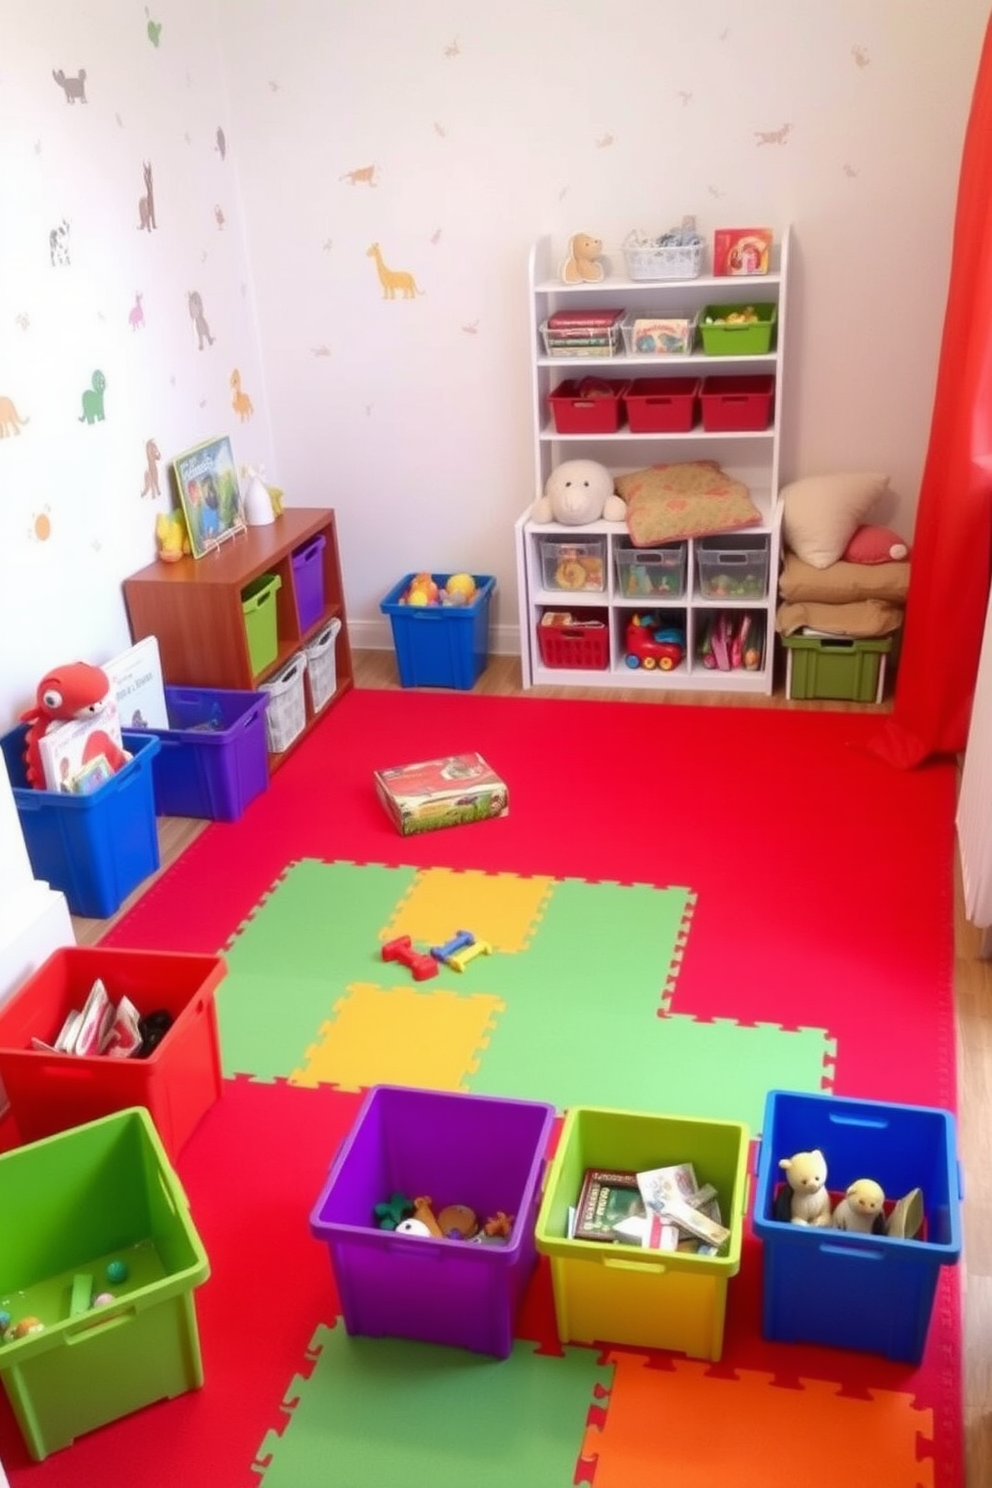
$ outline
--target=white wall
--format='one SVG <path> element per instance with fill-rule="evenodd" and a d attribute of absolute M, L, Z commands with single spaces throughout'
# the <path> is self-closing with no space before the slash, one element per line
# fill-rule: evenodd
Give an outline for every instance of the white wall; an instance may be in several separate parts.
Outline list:
<path fill-rule="evenodd" d="M 910 529 L 927 437 L 963 133 L 988 10 L 985 0 L 957 0 L 952 11 L 932 0 L 502 0 L 230 0 L 148 7 L 163 28 L 156 47 L 145 33 L 144 7 L 124 0 L 49 0 L 33 9 L 0 0 L 5 45 L 0 60 L 0 191 L 18 206 L 0 236 L 0 389 L 32 423 L 0 444 L 0 714 L 25 705 L 42 670 L 77 653 L 101 661 L 126 640 L 119 581 L 151 556 L 152 503 L 140 497 L 145 440 L 154 434 L 166 459 L 202 438 L 230 432 L 238 460 L 262 460 L 291 503 L 338 509 L 347 595 L 357 644 L 387 644 L 378 600 L 410 568 L 471 568 L 499 576 L 497 648 L 515 646 L 512 521 L 533 497 L 525 271 L 528 246 L 538 233 L 596 232 L 614 255 L 630 227 L 659 231 L 692 211 L 707 235 L 718 225 L 794 225 L 796 271 L 783 476 L 867 466 L 891 473 L 895 503 L 882 516 Z M 376 240 L 389 266 L 414 274 L 421 296 L 386 301 L 368 247 Z M 106 362 L 107 423 L 78 424 L 80 392 Z M 142 160 L 154 159 L 159 232 L 136 231 Z M 48 229 L 65 214 L 74 220 L 71 271 L 48 264 Z M 198 352 L 184 294 L 201 287 L 217 345 Z M 68 106 L 50 71 L 86 67 L 88 104 Z M 258 412 L 247 427 L 234 419 L 228 377 L 237 365 Z M 131 333 L 127 313 L 142 288 L 148 328 Z M 43 543 L 32 534 L 47 506 L 53 534 Z M 258 302 L 254 333 L 243 229 Z M 217 125 L 226 128 L 227 159 L 214 146 Z"/>
<path fill-rule="evenodd" d="M 169 467 L 177 454 L 202 440 L 229 433 L 237 460 L 274 465 L 235 176 L 237 148 L 229 122 L 214 12 L 209 5 L 141 5 L 120 0 L 50 0 L 29 7 L 0 0 L 0 202 L 0 399 L 10 399 L 25 425 L 18 430 L 0 410 L 0 583 L 0 726 L 6 727 L 32 699 L 37 681 L 52 666 L 78 658 L 102 663 L 129 644 L 120 581 L 154 557 L 154 518 L 171 505 Z M 104 422 L 82 420 L 83 396 L 98 369 L 105 376 Z M 237 368 L 257 413 L 244 425 L 233 414 L 230 375 Z M 156 227 L 139 231 L 145 162 L 151 165 Z M 52 262 L 49 234 L 64 219 L 69 221 L 68 263 Z M 186 296 L 198 292 L 213 342 L 200 345 Z M 144 493 L 149 439 L 158 447 L 159 496 Z M 70 102 L 52 72 L 76 78 L 83 69 L 85 98 Z M 139 295 L 142 324 L 130 322 Z M 154 45 L 147 19 L 162 26 Z M 218 128 L 224 129 L 225 153 L 218 151 Z"/>

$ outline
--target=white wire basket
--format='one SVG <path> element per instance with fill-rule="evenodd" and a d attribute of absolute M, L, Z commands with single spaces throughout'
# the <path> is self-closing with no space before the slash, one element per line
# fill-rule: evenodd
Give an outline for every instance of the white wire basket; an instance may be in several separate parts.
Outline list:
<path fill-rule="evenodd" d="M 312 711 L 315 715 L 330 701 L 336 690 L 336 660 L 335 643 L 341 628 L 341 621 L 336 618 L 330 621 L 311 642 L 305 646 L 306 666 Z"/>
<path fill-rule="evenodd" d="M 270 753 L 280 753 L 287 749 L 302 732 L 306 722 L 305 692 L 304 685 L 307 664 L 304 652 L 296 652 L 277 675 L 261 685 L 260 690 L 268 694 L 269 702 L 266 711 L 266 723 L 268 746 Z"/>
<path fill-rule="evenodd" d="M 628 276 L 634 280 L 692 279 L 698 277 L 702 271 L 705 244 L 702 238 L 682 244 L 664 244 L 635 229 L 624 239 L 623 250 Z"/>

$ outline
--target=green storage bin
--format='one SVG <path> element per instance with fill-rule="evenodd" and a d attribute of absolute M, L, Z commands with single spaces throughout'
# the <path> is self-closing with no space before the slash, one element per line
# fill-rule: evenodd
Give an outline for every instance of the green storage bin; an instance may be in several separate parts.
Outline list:
<path fill-rule="evenodd" d="M 44 1328 L 19 1339 L 0 1341 L 0 1375 L 31 1458 L 38 1461 L 85 1433 L 155 1402 L 199 1387 L 204 1382 L 192 1289 L 209 1275 L 209 1261 L 189 1216 L 187 1201 L 146 1108 L 134 1107 L 0 1154 L 0 1192 L 5 1220 L 0 1226 L 0 1309 L 11 1315 L 11 1325 L 35 1317 Z M 74 1312 L 82 1292 L 94 1296 L 110 1291 L 115 1301 Z M 112 1261 L 124 1261 L 128 1274 L 122 1281 L 107 1280 L 107 1269 Z"/>
<path fill-rule="evenodd" d="M 787 697 L 791 700 L 817 699 L 854 701 L 867 703 L 880 702 L 884 686 L 886 658 L 892 649 L 893 637 L 858 639 L 847 637 L 797 635 L 782 637 L 787 653 Z"/>
<path fill-rule="evenodd" d="M 277 595 L 282 583 L 281 576 L 274 574 L 265 574 L 254 580 L 242 591 L 242 605 L 251 667 L 254 677 L 259 675 L 276 660 L 278 652 Z"/>
<path fill-rule="evenodd" d="M 722 1352 L 728 1283 L 739 1270 L 748 1192 L 747 1167 L 749 1134 L 747 1126 L 727 1121 L 576 1107 L 566 1113 L 556 1152 L 548 1173 L 536 1228 L 536 1249 L 550 1257 L 557 1330 L 562 1343 L 609 1343 L 681 1351 L 693 1357 L 719 1361 Z M 690 1161 L 700 1182 L 716 1186 L 724 1224 L 731 1230 L 729 1240 L 717 1255 L 664 1252 L 568 1238 L 568 1210 L 577 1202 L 587 1168 L 640 1171 Z"/>
<path fill-rule="evenodd" d="M 777 320 L 777 304 L 740 301 L 741 302 L 706 305 L 700 315 L 698 324 L 704 352 L 710 355 L 726 356 L 743 355 L 749 356 L 766 354 L 771 351 Z M 707 320 L 718 321 L 729 314 L 740 311 L 747 304 L 759 318 L 754 322 L 730 324 L 707 324 Z"/>

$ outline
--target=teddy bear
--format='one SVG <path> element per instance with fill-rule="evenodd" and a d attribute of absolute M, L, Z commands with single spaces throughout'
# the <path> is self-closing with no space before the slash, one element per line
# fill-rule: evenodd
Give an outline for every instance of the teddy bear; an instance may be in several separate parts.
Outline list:
<path fill-rule="evenodd" d="M 832 1226 L 837 1229 L 865 1234 L 884 1233 L 884 1212 L 885 1194 L 880 1185 L 872 1179 L 862 1178 L 853 1182 L 847 1189 L 845 1195 L 838 1203 L 832 1214 Z"/>
<path fill-rule="evenodd" d="M 556 522 L 562 525 L 581 526 L 603 519 L 610 521 L 623 521 L 626 515 L 626 503 L 615 494 L 613 476 L 604 466 L 591 460 L 577 459 L 564 462 L 552 470 L 545 484 L 543 496 L 535 502 L 531 515 L 535 522 Z"/>
<path fill-rule="evenodd" d="M 817 1149 L 810 1151 L 801 1151 L 780 1160 L 779 1167 L 785 1171 L 790 1191 L 788 1217 L 791 1223 L 819 1227 L 829 1227 L 831 1223 L 831 1200 L 826 1188 L 827 1168 L 823 1153 Z"/>
<path fill-rule="evenodd" d="M 568 255 L 561 267 L 560 276 L 565 284 L 577 284 L 585 282 L 600 282 L 604 277 L 604 269 L 602 264 L 598 262 L 603 247 L 602 240 L 586 233 L 577 233 L 572 236 L 569 242 Z"/>

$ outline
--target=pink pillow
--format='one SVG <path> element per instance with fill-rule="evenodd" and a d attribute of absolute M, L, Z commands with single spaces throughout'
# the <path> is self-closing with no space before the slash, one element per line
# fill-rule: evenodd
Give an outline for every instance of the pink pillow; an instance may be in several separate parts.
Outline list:
<path fill-rule="evenodd" d="M 872 565 L 895 561 L 902 561 L 909 557 L 909 547 L 898 534 L 891 529 L 878 525 L 861 525 L 855 531 L 842 555 L 845 561 L 858 564 Z"/>

